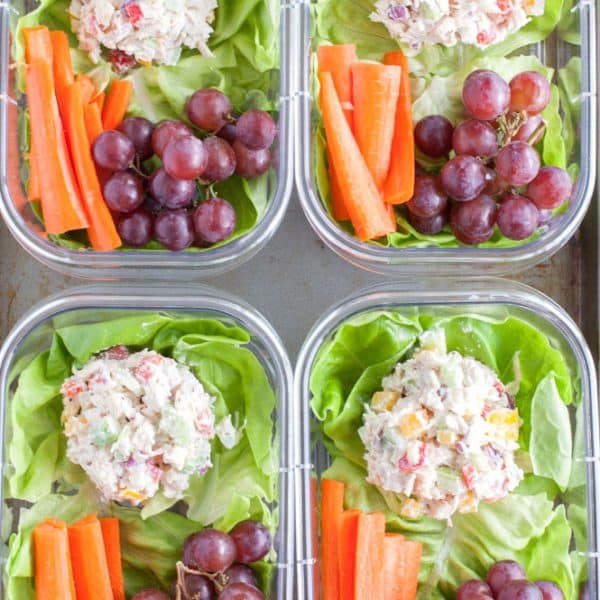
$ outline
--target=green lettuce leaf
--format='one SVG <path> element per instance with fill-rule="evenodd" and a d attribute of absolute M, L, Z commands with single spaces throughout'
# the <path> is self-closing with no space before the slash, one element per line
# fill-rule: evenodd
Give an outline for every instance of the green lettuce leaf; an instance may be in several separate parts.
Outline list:
<path fill-rule="evenodd" d="M 139 67 L 127 76 L 133 83 L 133 95 L 129 108 L 129 114 L 143 116 L 155 122 L 165 119 L 185 119 L 184 106 L 187 99 L 195 90 L 205 87 L 215 87 L 229 96 L 237 113 L 252 108 L 259 108 L 275 114 L 278 109 L 279 85 L 279 2 L 275 0 L 241 0 L 233 2 L 219 2 L 213 34 L 208 42 L 215 57 L 205 57 L 194 51 L 185 48 L 177 65 Z M 213 187 L 215 194 L 230 201 L 236 210 L 236 228 L 231 238 L 210 248 L 219 247 L 245 235 L 255 227 L 265 214 L 277 186 L 277 176 L 271 172 L 252 180 L 245 180 L 236 176 Z M 84 53 L 77 49 L 78 43 L 71 30 L 67 11 L 70 0 L 42 0 L 37 8 L 14 22 L 12 27 L 16 32 L 13 52 L 18 65 L 24 62 L 24 48 L 21 31 L 25 27 L 45 25 L 54 30 L 63 30 L 69 34 L 74 67 L 77 72 L 91 73 L 105 85 L 113 74 L 108 64 L 102 60 L 99 65 L 93 65 Z M 73 249 L 90 247 L 84 231 L 50 236 L 56 244 Z M 146 250 L 164 250 L 163 246 L 154 240 L 146 246 Z M 188 252 L 205 252 L 206 248 L 192 247 Z M 21 69 L 19 89 L 24 90 L 23 73 Z M 208 192 L 201 188 L 200 199 Z M 123 247 L 124 251 L 139 249 Z"/>

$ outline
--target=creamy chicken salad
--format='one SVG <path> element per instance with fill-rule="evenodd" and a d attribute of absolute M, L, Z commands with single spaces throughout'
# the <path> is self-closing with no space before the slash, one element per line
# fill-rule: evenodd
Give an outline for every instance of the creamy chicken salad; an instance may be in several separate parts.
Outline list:
<path fill-rule="evenodd" d="M 393 373 L 383 379 L 382 390 L 375 393 L 365 411 L 364 424 L 358 432 L 366 448 L 365 458 L 368 468 L 368 482 L 400 496 L 402 501 L 401 515 L 408 518 L 417 518 L 424 515 L 439 519 L 449 519 L 456 512 L 475 512 L 480 502 L 494 502 L 504 497 L 516 487 L 524 475 L 515 461 L 515 452 L 518 448 L 520 419 L 513 400 L 494 372 L 481 362 L 457 352 L 446 352 L 444 332 L 434 331 L 421 336 L 421 349 L 410 359 L 397 365 Z"/>
<path fill-rule="evenodd" d="M 65 381 L 61 389 L 63 404 L 62 420 L 67 441 L 67 457 L 74 463 L 80 465 L 98 488 L 104 498 L 136 505 L 153 497 L 159 490 L 168 498 L 181 498 L 188 486 L 191 474 L 202 474 L 211 468 L 211 441 L 216 435 L 227 449 L 236 446 L 241 434 L 228 416 L 216 425 L 213 408 L 214 400 L 186 366 L 148 349 L 130 355 L 127 348 L 119 346 L 97 355 Z"/>
<path fill-rule="evenodd" d="M 441 44 L 452 47 L 458 43 L 470 44 L 483 48 L 503 40 L 510 34 L 522 28 L 533 16 L 544 14 L 544 0 L 378 0 L 375 4 L 375 12 L 370 16 L 373 21 L 383 23 L 393 37 L 417 50 L 424 44 Z"/>
<path fill-rule="evenodd" d="M 69 10 L 73 32 L 77 35 L 81 49 L 89 54 L 92 61 L 96 63 L 100 59 L 103 47 L 112 50 L 119 50 L 142 64 L 151 63 L 173 65 L 177 63 L 183 46 L 196 49 L 206 56 L 213 56 L 207 44 L 213 30 L 212 25 L 218 0 L 72 0 Z"/>

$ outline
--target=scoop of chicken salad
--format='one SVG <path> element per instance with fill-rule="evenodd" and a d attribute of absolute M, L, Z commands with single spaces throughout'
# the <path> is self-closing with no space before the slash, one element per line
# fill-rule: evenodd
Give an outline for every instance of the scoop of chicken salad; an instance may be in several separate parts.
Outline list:
<path fill-rule="evenodd" d="M 73 30 L 79 40 L 80 48 L 88 54 L 93 62 L 99 62 L 103 48 L 121 52 L 143 64 L 151 63 L 173 65 L 177 63 L 183 46 L 195 49 L 207 56 L 213 56 L 207 44 L 213 31 L 212 25 L 218 0 L 72 0 L 69 11 Z"/>
<path fill-rule="evenodd" d="M 135 505 L 153 497 L 159 490 L 168 498 L 181 498 L 188 486 L 191 474 L 202 474 L 211 468 L 211 442 L 216 435 L 227 449 L 236 446 L 241 432 L 234 427 L 230 415 L 217 424 L 213 408 L 215 398 L 209 395 L 188 367 L 148 349 L 131 354 L 125 347 L 120 346 L 98 354 L 63 383 L 61 390 L 63 397 L 62 420 L 67 441 L 67 456 L 72 462 L 81 466 L 97 487 L 104 498 Z"/>
<path fill-rule="evenodd" d="M 424 44 L 437 43 L 452 47 L 458 43 L 470 44 L 483 48 L 503 40 L 511 33 L 518 31 L 534 16 L 544 14 L 544 0 L 378 0 L 375 4 L 375 10 L 370 17 L 373 21 L 383 23 L 392 37 L 408 45 L 414 49 L 419 49 Z"/>
<path fill-rule="evenodd" d="M 382 390 L 376 392 L 367 406 L 359 434 L 365 446 L 368 471 L 367 481 L 388 492 L 398 494 L 402 501 L 401 515 L 408 518 L 428 516 L 438 519 L 449 519 L 456 512 L 476 512 L 479 502 L 494 502 L 504 497 L 516 487 L 524 474 L 515 461 L 515 452 L 518 448 L 520 419 L 512 398 L 494 372 L 481 362 L 457 352 L 447 352 L 443 330 L 433 330 L 421 336 L 421 347 L 409 360 L 397 364 L 393 373 L 383 379 Z"/>

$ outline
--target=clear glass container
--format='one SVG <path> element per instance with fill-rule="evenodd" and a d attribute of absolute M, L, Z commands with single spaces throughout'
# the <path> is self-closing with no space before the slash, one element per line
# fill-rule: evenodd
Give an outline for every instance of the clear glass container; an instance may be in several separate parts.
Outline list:
<path fill-rule="evenodd" d="M 585 463 L 588 530 L 589 585 L 592 599 L 600 599 L 600 530 L 598 526 L 600 499 L 600 442 L 598 416 L 598 394 L 595 364 L 582 334 L 563 309 L 543 294 L 525 285 L 493 278 L 482 278 L 474 281 L 448 280 L 418 285 L 400 282 L 377 285 L 362 290 L 331 307 L 317 322 L 307 337 L 300 352 L 295 372 L 295 406 L 293 414 L 295 441 L 296 464 L 304 468 L 298 469 L 296 483 L 296 530 L 303 533 L 296 536 L 297 570 L 296 597 L 311 600 L 318 598 L 319 569 L 316 526 L 319 517 L 314 488 L 315 481 L 329 465 L 330 458 L 321 439 L 319 426 L 311 411 L 310 377 L 316 357 L 323 345 L 330 340 L 340 326 L 349 319 L 370 312 L 389 309 L 408 312 L 417 308 L 433 315 L 471 314 L 492 316 L 509 312 L 542 331 L 551 341 L 553 347 L 559 349 L 569 364 L 578 366 L 585 424 L 585 454 L 573 459 Z"/>
<path fill-rule="evenodd" d="M 31 0 L 9 0 L 0 4 L 0 212 L 13 236 L 28 253 L 44 264 L 65 274 L 93 280 L 124 279 L 137 279 L 190 280 L 219 274 L 235 268 L 250 259 L 268 243 L 283 220 L 289 201 L 293 183 L 293 158 L 290 66 L 292 62 L 291 20 L 292 10 L 282 1 L 279 16 L 279 70 L 265 91 L 278 106 L 278 158 L 274 182 L 269 191 L 269 202 L 265 214 L 252 230 L 228 244 L 202 252 L 178 252 L 139 250 L 102 252 L 73 249 L 60 246 L 47 239 L 42 233 L 39 221 L 29 205 L 25 192 L 23 177 L 25 158 L 20 150 L 23 128 L 19 126 L 18 117 L 25 105 L 24 98 L 20 98 L 13 82 L 11 47 L 11 29 L 19 16 L 34 8 L 36 4 Z"/>
<path fill-rule="evenodd" d="M 241 327 L 250 334 L 251 340 L 246 347 L 255 355 L 264 369 L 278 401 L 273 417 L 274 440 L 278 443 L 279 467 L 279 501 L 277 506 L 279 522 L 275 543 L 277 558 L 276 576 L 272 582 L 271 593 L 272 598 L 291 598 L 293 581 L 293 461 L 289 410 L 291 406 L 292 372 L 289 360 L 280 338 L 265 318 L 251 306 L 233 296 L 206 286 L 186 286 L 170 289 L 158 289 L 132 285 L 128 286 L 90 286 L 78 288 L 52 296 L 41 302 L 20 319 L 6 339 L 0 351 L 0 428 L 2 439 L 0 446 L 0 460 L 6 469 L 9 461 L 6 451 L 7 429 L 9 425 L 7 414 L 16 383 L 12 371 L 17 363 L 23 368 L 35 356 L 48 349 L 54 330 L 58 327 L 100 322 L 121 317 L 159 312 L 198 318 L 207 317 Z M 7 557 L 6 537 L 11 531 L 11 524 L 2 522 L 10 513 L 3 509 L 0 519 L 3 538 L 0 560 L 3 570 Z M 8 500 L 6 478 L 0 490 L 2 505 Z M 17 530 L 19 522 L 12 522 L 12 532 Z M 2 585 L 0 581 L 0 597 L 2 597 Z"/>
<path fill-rule="evenodd" d="M 316 43 L 313 38 L 314 26 L 311 18 L 312 0 L 302 0 L 300 21 L 299 88 L 297 99 L 297 129 L 295 136 L 300 140 L 295 157 L 296 182 L 302 207 L 311 226 L 326 245 L 339 255 L 355 265 L 377 273 L 398 277 L 409 276 L 417 274 L 431 276 L 460 276 L 468 271 L 468 275 L 504 275 L 524 270 L 546 259 L 563 247 L 576 232 L 588 209 L 594 189 L 596 174 L 597 133 L 596 96 L 597 53 L 596 44 L 596 1 L 582 0 L 572 9 L 578 19 L 581 41 L 580 47 L 561 41 L 555 31 L 545 42 L 528 47 L 528 51 L 537 55 L 543 63 L 556 69 L 564 67 L 572 56 L 581 56 L 581 114 L 577 129 L 579 133 L 579 146 L 575 151 L 574 160 L 579 164 L 580 172 L 569 208 L 565 213 L 554 218 L 546 230 L 532 242 L 510 248 L 392 248 L 363 242 L 342 230 L 329 215 L 324 205 L 317 185 L 315 169 L 315 137 L 320 117 L 316 108 L 313 93 L 316 88 L 311 65 Z"/>

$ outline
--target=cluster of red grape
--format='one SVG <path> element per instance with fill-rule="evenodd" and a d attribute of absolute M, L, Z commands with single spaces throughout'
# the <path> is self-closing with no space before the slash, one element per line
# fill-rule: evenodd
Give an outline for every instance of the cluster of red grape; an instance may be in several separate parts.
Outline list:
<path fill-rule="evenodd" d="M 178 600 L 264 600 L 264 596 L 259 589 L 256 576 L 249 565 L 265 557 L 271 548 L 271 535 L 264 525 L 254 520 L 246 520 L 239 523 L 227 534 L 215 529 L 207 528 L 188 537 L 183 546 L 182 561 L 177 564 L 177 578 L 174 595 Z M 170 596 L 163 591 L 148 589 L 137 593 L 131 600 L 170 600 Z"/>
<path fill-rule="evenodd" d="M 251 109 L 236 119 L 232 116 L 233 107 L 228 97 L 216 89 L 203 89 L 195 92 L 186 103 L 186 114 L 190 122 L 207 135 L 201 140 L 187 124 L 177 120 L 167 120 L 155 125 L 145 118 L 137 117 L 126 118 L 118 130 L 105 131 L 94 140 L 92 152 L 96 166 L 109 176 L 103 187 L 104 199 L 115 217 L 119 233 L 126 246 L 143 247 L 154 238 L 169 250 L 180 251 L 192 245 L 207 247 L 230 238 L 236 227 L 236 212 L 226 199 L 211 197 L 199 203 L 199 186 L 223 182 L 235 173 L 244 178 L 252 178 L 263 174 L 270 168 L 272 160 L 270 148 L 276 136 L 276 126 L 271 116 L 263 110 Z M 150 174 L 145 173 L 143 163 L 156 155 L 163 163 Z"/>
<path fill-rule="evenodd" d="M 433 158 L 449 157 L 438 175 L 427 174 L 418 168 L 413 198 L 407 204 L 409 221 L 416 230 L 427 235 L 437 234 L 449 223 L 456 238 L 464 244 L 479 244 L 491 239 L 496 224 L 504 236 L 513 240 L 524 240 L 552 218 L 552 210 L 571 198 L 572 184 L 569 174 L 559 167 L 541 165 L 540 157 L 534 145 L 542 139 L 546 125 L 540 114 L 551 100 L 551 86 L 545 76 L 533 71 L 526 71 L 517 75 L 508 83 L 492 70 L 478 70 L 471 73 L 464 82 L 462 96 L 467 118 L 455 127 L 443 116 L 435 115 L 422 118 L 415 127 L 415 143 L 424 154 Z"/>
<path fill-rule="evenodd" d="M 514 561 L 507 560 L 495 563 L 488 571 L 485 581 L 477 580 L 469 580 L 462 584 L 457 591 L 456 600 L 564 600 L 564 595 L 559 586 L 553 582 L 545 580 L 533 582 L 528 581 L 525 571 L 521 565 Z"/>

